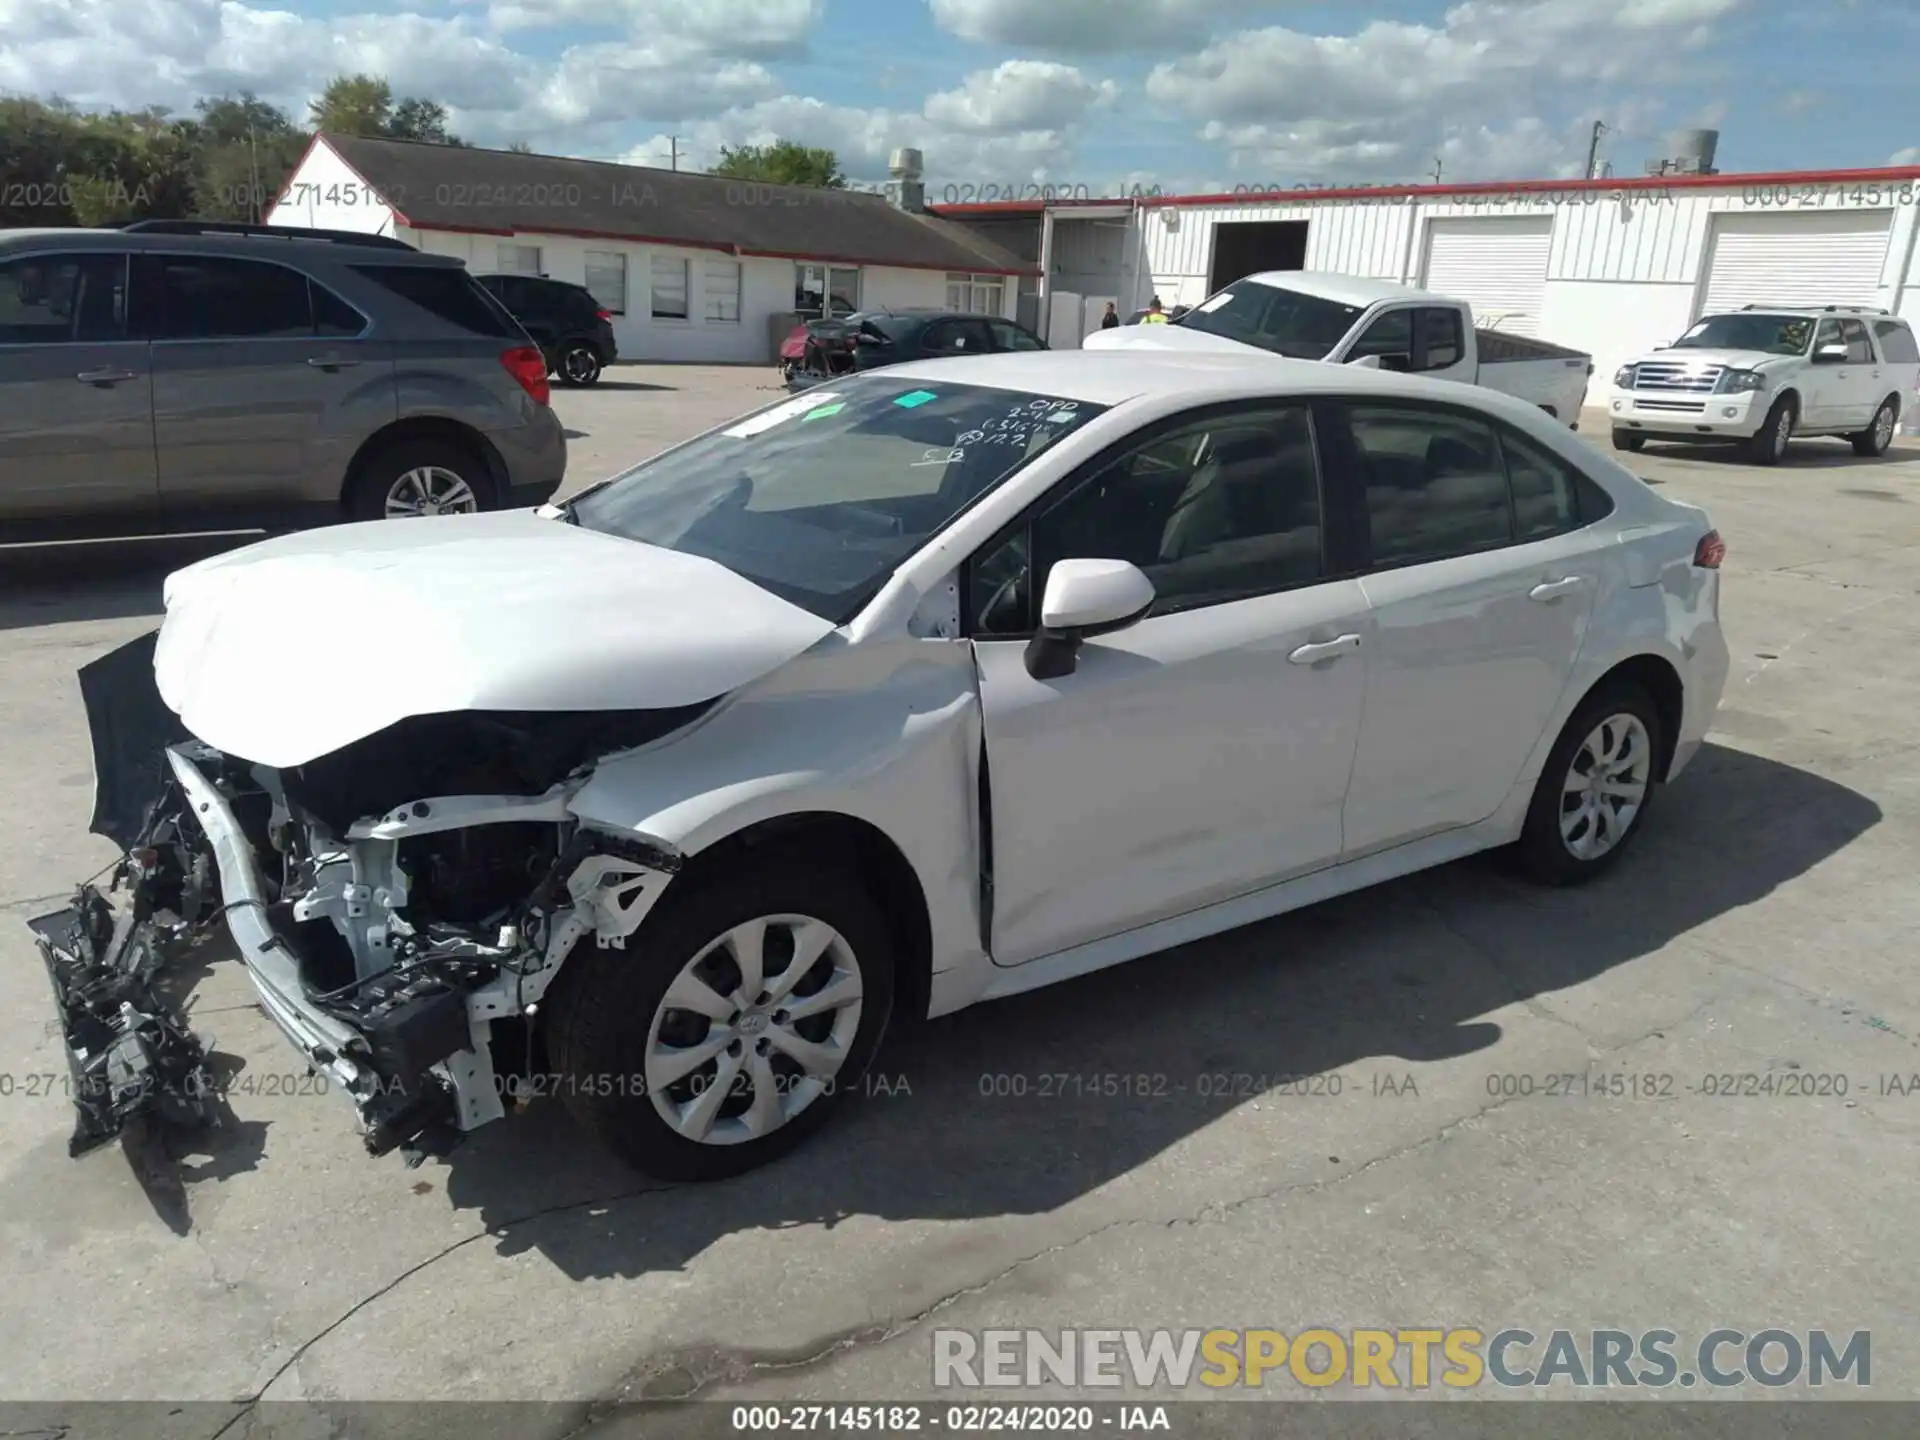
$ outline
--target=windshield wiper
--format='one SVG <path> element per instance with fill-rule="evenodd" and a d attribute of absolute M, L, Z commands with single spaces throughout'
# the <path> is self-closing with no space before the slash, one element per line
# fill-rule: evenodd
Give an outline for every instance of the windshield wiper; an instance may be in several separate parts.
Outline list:
<path fill-rule="evenodd" d="M 578 502 L 609 486 L 613 482 L 611 477 L 586 487 L 563 502 L 555 502 L 555 507 L 559 513 L 559 518 L 577 527 L 580 523 L 576 508 Z"/>

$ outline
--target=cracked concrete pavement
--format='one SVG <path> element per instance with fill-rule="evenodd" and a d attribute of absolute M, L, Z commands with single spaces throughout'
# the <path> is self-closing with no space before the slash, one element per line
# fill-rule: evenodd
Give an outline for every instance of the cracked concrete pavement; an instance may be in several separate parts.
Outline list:
<path fill-rule="evenodd" d="M 1920 843 L 1920 448 L 1870 463 L 1829 442 L 1806 442 L 1776 471 L 1656 447 L 1639 467 L 1675 496 L 1708 505 L 1730 546 L 1724 606 L 1735 666 L 1713 742 L 1657 807 L 1635 854 L 1603 884 L 1565 894 L 1534 889 L 1480 858 L 927 1027 L 882 1054 L 876 1086 L 815 1143 L 778 1167 L 715 1188 L 661 1188 L 620 1169 L 543 1103 L 418 1170 L 363 1157 L 344 1102 L 314 1092 L 230 965 L 213 966 L 196 986 L 198 1024 L 237 1065 L 228 1125 L 203 1141 L 112 1148 L 75 1163 L 45 980 L 21 921 L 112 857 L 88 835 L 89 755 L 73 669 L 154 623 L 163 573 L 232 540 L 188 539 L 0 552 L 0 786 L 11 820 L 0 877 L 0 1400 L 215 1401 L 180 1432 L 207 1437 L 263 1400 L 738 1398 L 931 1398 L 932 1328 L 1100 1326 L 1670 1328 L 1692 1339 L 1720 1325 L 1873 1331 L 1875 1396 L 1920 1397 L 1920 1272 L 1909 1218 L 1920 1169 L 1920 1095 L 1885 1094 L 1886 1077 L 1920 1073 L 1920 986 L 1914 970 Z M 764 370 L 620 366 L 601 390 L 556 397 L 573 438 L 573 488 L 773 394 Z M 1703 1076 L 1845 1076 L 1846 1095 L 1705 1097 Z M 1676 1087 L 1665 1099 L 1558 1097 L 1548 1077 L 1592 1071 Z M 289 618 L 291 639 L 317 645 L 313 619 Z"/>

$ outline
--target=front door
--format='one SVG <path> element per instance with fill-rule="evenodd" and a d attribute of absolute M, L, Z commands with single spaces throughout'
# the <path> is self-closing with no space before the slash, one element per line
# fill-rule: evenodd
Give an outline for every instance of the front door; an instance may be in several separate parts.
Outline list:
<path fill-rule="evenodd" d="M 1304 405 L 1225 406 L 1162 428 L 1072 479 L 968 567 L 967 611 L 979 672 L 992 824 L 992 954 L 999 964 L 1018 964 L 1209 905 L 1336 862 L 1341 848 L 1341 811 L 1364 691 L 1365 598 L 1354 579 L 1330 579 L 1324 506 L 1311 423 Z M 1134 626 L 1084 643 L 1073 674 L 1036 681 L 1023 660 L 1051 564 L 1065 558 L 1118 558 L 1138 565 L 1156 585 L 1155 608 Z"/>
<path fill-rule="evenodd" d="M 127 255 L 98 251 L 23 256 L 0 263 L 0 520 L 49 521 L 122 515 L 135 524 L 151 521 L 158 509 L 148 344 L 130 332 L 127 311 Z"/>
<path fill-rule="evenodd" d="M 1504 802 L 1558 705 L 1583 641 L 1602 574 L 1580 527 L 1575 479 L 1565 465 L 1516 433 L 1440 405 L 1354 403 L 1341 408 L 1345 426 L 1332 426 L 1334 454 L 1343 454 L 1364 492 L 1370 561 L 1362 585 L 1370 602 L 1366 696 L 1344 823 L 1348 859 L 1484 820 Z"/>
<path fill-rule="evenodd" d="M 185 515 L 208 509 L 270 510 L 293 502 L 337 500 L 348 463 L 360 442 L 396 413 L 390 345 L 366 337 L 367 320 L 344 301 L 297 270 L 269 261 L 186 254 L 138 256 L 134 285 L 153 335 L 154 433 L 162 510 Z"/>

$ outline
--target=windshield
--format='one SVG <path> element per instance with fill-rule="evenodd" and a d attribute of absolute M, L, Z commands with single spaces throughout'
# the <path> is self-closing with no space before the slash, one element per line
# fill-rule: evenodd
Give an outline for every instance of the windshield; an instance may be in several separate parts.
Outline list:
<path fill-rule="evenodd" d="M 1322 359 L 1335 347 L 1364 312 L 1362 307 L 1352 306 L 1250 280 L 1238 281 L 1211 297 L 1172 323 L 1245 343 L 1289 358 Z"/>
<path fill-rule="evenodd" d="M 1670 348 L 1709 348 L 1753 351 L 1785 356 L 1796 356 L 1805 353 L 1812 337 L 1814 323 L 1812 317 L 1762 314 L 1742 312 L 1708 317 L 1700 321 Z"/>
<path fill-rule="evenodd" d="M 975 385 L 927 384 L 876 373 L 831 382 L 643 463 L 579 498 L 571 513 L 583 527 L 710 559 L 837 625 L 851 619 L 898 565 L 966 506 L 1107 408 L 1053 396 Z"/>

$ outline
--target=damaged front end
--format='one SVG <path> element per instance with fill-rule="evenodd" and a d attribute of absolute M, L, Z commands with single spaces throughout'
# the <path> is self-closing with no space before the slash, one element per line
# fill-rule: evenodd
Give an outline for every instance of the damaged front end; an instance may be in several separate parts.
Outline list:
<path fill-rule="evenodd" d="M 71 1150 L 77 1155 L 110 1139 L 139 1114 L 188 1125 L 208 1118 L 206 1054 L 159 985 L 168 965 L 223 922 L 264 1009 L 311 1068 L 353 1099 L 372 1155 L 406 1147 L 414 1156 L 502 1115 L 540 1064 L 533 1017 L 562 962 L 582 937 L 623 945 L 681 864 L 671 847 L 580 825 L 567 804 L 595 760 L 667 735 L 710 708 L 548 714 L 460 713 L 412 718 L 303 766 L 275 771 L 186 737 L 154 689 L 150 635 L 81 672 L 97 767 L 94 828 L 126 849 L 108 890 L 83 885 L 68 909 L 30 922 L 53 982 L 80 1115 Z"/>

